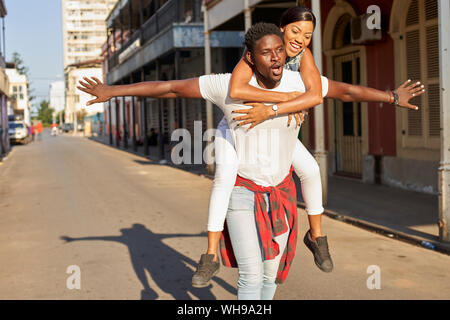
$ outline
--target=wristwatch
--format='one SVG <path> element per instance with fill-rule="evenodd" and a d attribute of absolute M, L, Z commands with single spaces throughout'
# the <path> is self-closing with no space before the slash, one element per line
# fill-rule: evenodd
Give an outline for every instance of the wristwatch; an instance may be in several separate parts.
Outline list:
<path fill-rule="evenodd" d="M 275 113 L 275 116 L 278 116 L 278 111 L 279 107 L 275 104 L 273 106 L 272 104 L 272 109 Z"/>

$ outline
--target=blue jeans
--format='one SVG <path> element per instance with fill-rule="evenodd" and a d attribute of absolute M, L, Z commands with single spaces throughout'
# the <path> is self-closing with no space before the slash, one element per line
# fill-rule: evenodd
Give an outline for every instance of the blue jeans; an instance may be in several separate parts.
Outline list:
<path fill-rule="evenodd" d="M 272 300 L 277 286 L 275 282 L 280 260 L 285 249 L 289 234 L 289 230 L 283 234 L 274 238 L 280 249 L 280 253 L 275 259 L 263 261 L 263 250 L 260 241 L 255 218 L 255 212 L 254 193 L 244 187 L 234 187 L 229 204 L 226 220 L 233 250 L 238 266 L 238 300 Z M 268 194 L 264 195 L 270 216 L 271 212 L 269 204 Z"/>

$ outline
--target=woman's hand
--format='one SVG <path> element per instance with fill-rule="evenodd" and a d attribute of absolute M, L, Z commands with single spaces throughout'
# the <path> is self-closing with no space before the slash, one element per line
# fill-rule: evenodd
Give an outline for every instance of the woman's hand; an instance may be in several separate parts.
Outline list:
<path fill-rule="evenodd" d="M 235 110 L 232 112 L 235 113 L 245 114 L 246 115 L 236 117 L 232 120 L 242 121 L 238 123 L 238 126 L 242 126 L 248 124 L 252 124 L 248 129 L 248 131 L 260 123 L 266 120 L 271 116 L 273 112 L 270 106 L 257 102 L 244 103 L 252 108 Z"/>
<path fill-rule="evenodd" d="M 300 112 L 288 115 L 288 126 L 289 126 L 293 116 L 295 117 L 296 122 L 297 126 L 300 126 L 305 120 L 305 116 L 308 115 L 308 112 L 303 113 L 305 112 L 300 111 Z"/>
<path fill-rule="evenodd" d="M 78 89 L 91 95 L 96 96 L 96 99 L 93 99 L 87 102 L 86 105 L 92 105 L 90 104 L 105 102 L 112 98 L 112 96 L 109 91 L 110 91 L 110 86 L 104 84 L 98 79 L 91 76 L 92 80 L 86 77 L 84 77 L 85 82 L 80 80 L 79 83 L 82 86 L 77 86 Z"/>
<path fill-rule="evenodd" d="M 418 82 L 411 84 L 411 80 L 408 80 L 393 92 L 396 92 L 399 98 L 399 106 L 411 109 L 417 110 L 420 109 L 416 106 L 409 103 L 410 100 L 416 97 L 422 95 L 425 91 L 424 86 L 423 84 L 422 86 L 420 82 Z"/>

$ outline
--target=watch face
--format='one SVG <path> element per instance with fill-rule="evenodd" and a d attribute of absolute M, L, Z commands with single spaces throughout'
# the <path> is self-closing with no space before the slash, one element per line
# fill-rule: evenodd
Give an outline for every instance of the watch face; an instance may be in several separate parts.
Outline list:
<path fill-rule="evenodd" d="M 275 112 L 276 111 L 278 110 L 278 106 L 277 105 L 273 105 L 272 108 Z"/>

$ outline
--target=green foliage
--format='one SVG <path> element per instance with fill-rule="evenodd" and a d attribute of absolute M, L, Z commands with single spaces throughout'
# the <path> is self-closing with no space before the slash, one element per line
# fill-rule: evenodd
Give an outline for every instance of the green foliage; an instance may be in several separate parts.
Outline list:
<path fill-rule="evenodd" d="M 43 100 L 42 102 L 41 100 L 40 107 L 38 113 L 37 119 L 39 119 L 42 123 L 44 126 L 52 124 L 53 116 L 54 109 L 49 107 L 49 101 L 45 100 Z"/>

